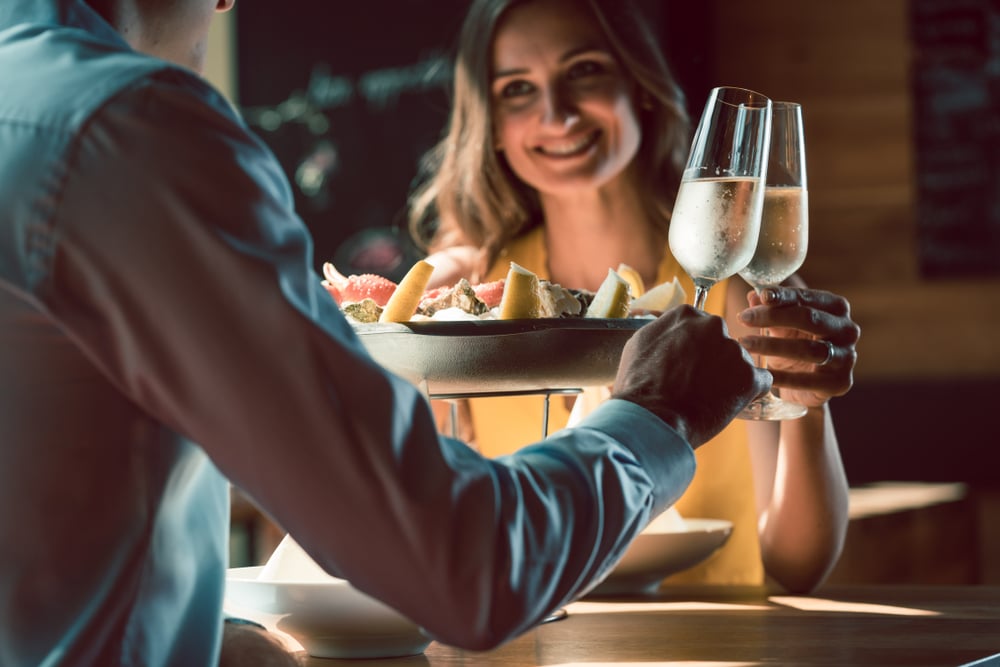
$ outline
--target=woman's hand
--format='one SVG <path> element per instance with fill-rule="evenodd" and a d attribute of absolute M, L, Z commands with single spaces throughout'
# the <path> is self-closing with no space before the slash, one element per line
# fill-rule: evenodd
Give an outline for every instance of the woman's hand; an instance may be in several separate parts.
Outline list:
<path fill-rule="evenodd" d="M 844 297 L 825 291 L 800 287 L 781 286 L 765 288 L 759 297 L 754 291 L 747 295 L 750 307 L 738 314 L 740 321 L 747 326 L 768 329 L 768 335 L 746 335 L 739 340 L 751 354 L 767 356 L 767 366 L 782 397 L 792 402 L 812 407 L 821 406 L 831 398 L 845 394 L 853 386 L 853 371 L 857 359 L 856 344 L 860 336 L 860 327 L 850 318 L 850 304 Z"/>
<path fill-rule="evenodd" d="M 470 246 L 458 246 L 434 252 L 424 259 L 435 267 L 426 289 L 431 289 L 443 286 L 452 286 L 462 278 L 478 282 L 481 278 L 477 273 L 477 268 L 481 265 L 483 252 L 481 248 Z"/>

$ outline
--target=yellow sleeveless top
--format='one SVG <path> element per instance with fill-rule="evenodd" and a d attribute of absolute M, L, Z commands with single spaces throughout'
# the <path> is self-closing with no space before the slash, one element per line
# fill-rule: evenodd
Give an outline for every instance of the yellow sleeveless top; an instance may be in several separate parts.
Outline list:
<path fill-rule="evenodd" d="M 709 583 L 714 584 L 759 585 L 765 581 L 759 547 L 755 503 L 746 429 L 743 422 L 736 420 L 714 439 L 696 450 L 697 472 L 690 486 L 675 506 L 682 517 L 724 519 L 733 522 L 733 531 L 725 546 L 703 563 L 667 578 L 665 584 Z M 470 404 L 476 446 L 486 456 L 499 456 L 542 439 L 544 396 L 516 396 L 472 399 Z M 547 252 L 542 228 L 538 228 L 513 241 L 500 256 L 485 280 L 494 280 L 505 277 L 511 260 L 533 271 L 541 278 L 548 279 Z M 552 395 L 549 406 L 549 433 L 566 426 L 575 397 Z M 668 250 L 658 270 L 657 283 L 678 278 L 689 296 L 694 294 L 694 285 Z M 706 311 L 723 315 L 726 298 L 726 284 L 719 282 L 708 295 Z"/>

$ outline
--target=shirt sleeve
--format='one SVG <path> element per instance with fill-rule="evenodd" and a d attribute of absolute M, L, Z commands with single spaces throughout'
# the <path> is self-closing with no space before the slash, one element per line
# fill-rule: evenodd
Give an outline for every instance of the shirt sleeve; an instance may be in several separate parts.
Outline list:
<path fill-rule="evenodd" d="M 693 477 L 694 459 L 690 446 L 654 415 L 629 402 L 611 401 L 578 425 L 502 460 L 488 460 L 457 441 L 438 436 L 427 402 L 415 387 L 383 370 L 367 354 L 314 273 L 310 235 L 294 213 L 288 183 L 275 159 L 208 87 L 182 73 L 167 73 L 124 91 L 92 118 L 64 184 L 53 231 L 55 241 L 49 280 L 38 289 L 47 308 L 120 391 L 165 425 L 200 444 L 222 472 L 279 522 L 324 568 L 403 612 L 440 641 L 468 648 L 488 648 L 523 632 L 553 610 L 595 585 L 649 519 L 676 499 Z"/>

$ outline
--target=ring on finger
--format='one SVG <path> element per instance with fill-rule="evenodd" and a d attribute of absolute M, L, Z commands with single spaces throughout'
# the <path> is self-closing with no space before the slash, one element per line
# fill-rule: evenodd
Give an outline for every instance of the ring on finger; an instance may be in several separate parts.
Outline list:
<path fill-rule="evenodd" d="M 826 347 L 826 355 L 824 359 L 816 364 L 818 366 L 824 366 L 830 363 L 834 359 L 835 355 L 835 347 L 833 343 L 827 340 L 821 340 L 817 342 L 821 342 L 824 343 Z"/>

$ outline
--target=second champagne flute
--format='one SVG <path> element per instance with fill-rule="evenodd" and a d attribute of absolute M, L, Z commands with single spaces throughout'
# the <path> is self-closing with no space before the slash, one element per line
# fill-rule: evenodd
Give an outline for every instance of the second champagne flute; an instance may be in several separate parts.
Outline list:
<path fill-rule="evenodd" d="M 808 196 L 801 105 L 790 102 L 774 102 L 772 110 L 772 130 L 763 209 L 758 243 L 752 261 L 738 273 L 759 293 L 766 287 L 778 285 L 787 279 L 800 268 L 806 258 L 808 239 Z M 739 416 L 750 420 L 782 420 L 802 417 L 808 409 L 804 406 L 784 401 L 771 391 L 749 404 Z M 766 367 L 765 357 L 760 356 L 759 366 Z"/>
<path fill-rule="evenodd" d="M 696 130 L 688 160 L 678 191 L 668 233 L 669 247 L 677 261 L 693 280 L 695 287 L 694 307 L 702 310 L 710 288 L 719 281 L 735 274 L 750 262 L 757 244 L 764 192 L 763 180 L 766 172 L 771 120 L 771 101 L 765 96 L 750 90 L 732 87 L 719 87 L 712 90 Z"/>

